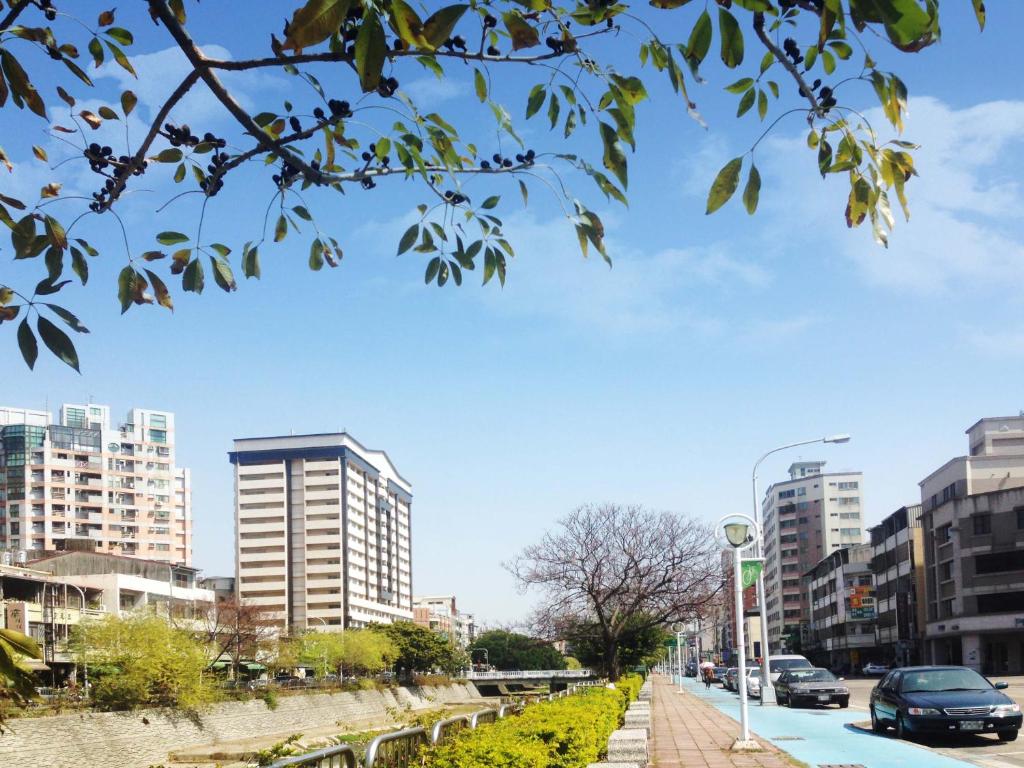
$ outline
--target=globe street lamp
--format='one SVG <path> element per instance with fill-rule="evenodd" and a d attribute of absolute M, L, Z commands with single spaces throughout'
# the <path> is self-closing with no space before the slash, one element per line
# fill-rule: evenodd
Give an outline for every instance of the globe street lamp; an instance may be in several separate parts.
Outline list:
<path fill-rule="evenodd" d="M 682 645 L 683 635 L 685 631 L 685 624 L 682 622 L 677 622 L 672 625 L 676 638 L 676 660 L 678 679 L 678 692 L 683 693 L 683 682 Z"/>
<path fill-rule="evenodd" d="M 762 707 L 775 705 L 776 701 L 770 673 L 770 657 L 764 576 L 763 568 L 756 579 L 756 595 L 759 608 L 759 617 L 761 641 L 761 690 L 760 703 Z M 763 454 L 754 465 L 752 472 L 753 512 L 755 521 L 762 525 L 761 533 L 758 537 L 758 556 L 765 557 L 765 544 L 763 540 L 763 522 L 760 516 L 761 507 L 758 494 L 757 471 L 762 462 L 772 454 L 795 447 L 819 443 L 845 444 L 851 439 L 849 434 L 837 434 L 831 436 L 796 442 L 780 446 Z"/>
<path fill-rule="evenodd" d="M 742 558 L 743 550 L 749 548 L 759 540 L 760 534 L 757 524 L 753 519 L 745 515 L 737 514 L 723 517 L 715 529 L 725 535 L 725 542 L 734 551 L 733 584 L 736 616 L 738 655 L 738 674 L 737 679 L 739 683 L 741 732 L 740 736 L 730 748 L 734 751 L 759 751 L 761 746 L 750 738 L 746 675 L 746 643 L 743 625 L 743 562 L 757 562 L 759 558 Z"/>

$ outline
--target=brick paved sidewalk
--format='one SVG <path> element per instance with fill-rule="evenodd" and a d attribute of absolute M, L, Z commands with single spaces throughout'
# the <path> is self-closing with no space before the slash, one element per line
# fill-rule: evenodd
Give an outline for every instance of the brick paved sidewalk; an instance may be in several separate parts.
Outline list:
<path fill-rule="evenodd" d="M 766 750 L 759 753 L 730 753 L 729 748 L 738 735 L 739 727 L 738 723 L 688 692 L 680 694 L 667 676 L 653 675 L 654 703 L 652 710 L 653 743 L 651 753 L 655 768 L 793 768 L 793 763 L 767 740 L 751 734 Z"/>

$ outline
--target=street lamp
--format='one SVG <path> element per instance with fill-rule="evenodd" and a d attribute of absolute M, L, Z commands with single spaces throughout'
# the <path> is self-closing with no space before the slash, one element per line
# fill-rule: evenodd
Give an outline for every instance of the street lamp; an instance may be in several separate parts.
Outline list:
<path fill-rule="evenodd" d="M 678 680 L 678 692 L 682 694 L 683 690 L 682 640 L 686 625 L 682 622 L 677 622 L 672 625 L 676 636 L 676 661 Z"/>
<path fill-rule="evenodd" d="M 756 580 L 756 593 L 759 609 L 759 617 L 761 641 L 761 687 L 760 706 L 776 705 L 774 687 L 771 682 L 770 667 L 770 657 L 763 567 Z M 796 442 L 777 447 L 763 454 L 755 463 L 752 470 L 753 518 L 759 524 L 763 523 L 760 517 L 761 506 L 759 500 L 757 478 L 757 472 L 760 465 L 768 456 L 781 451 L 796 447 L 818 443 L 844 444 L 850 441 L 850 435 L 844 433 L 814 439 Z M 758 555 L 764 557 L 763 525 L 758 538 Z M 737 625 L 742 622 L 742 611 L 737 616 Z"/>
<path fill-rule="evenodd" d="M 741 735 L 730 748 L 734 751 L 759 751 L 761 746 L 750 738 L 746 675 L 746 653 L 744 632 L 742 619 L 743 603 L 742 564 L 744 560 L 742 556 L 743 550 L 749 548 L 756 543 L 759 537 L 759 531 L 756 523 L 751 517 L 736 514 L 723 517 L 716 528 L 723 532 L 728 546 L 732 548 L 734 556 L 733 578 L 735 603 L 737 620 L 738 668 L 737 678 L 739 685 L 741 725 Z"/>

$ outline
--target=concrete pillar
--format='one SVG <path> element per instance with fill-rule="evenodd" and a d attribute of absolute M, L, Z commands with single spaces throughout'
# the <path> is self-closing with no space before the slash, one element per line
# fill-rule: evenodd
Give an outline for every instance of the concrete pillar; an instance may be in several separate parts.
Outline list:
<path fill-rule="evenodd" d="M 981 644 L 981 637 L 977 634 L 964 634 L 962 637 L 963 665 L 981 673 L 984 659 Z"/>

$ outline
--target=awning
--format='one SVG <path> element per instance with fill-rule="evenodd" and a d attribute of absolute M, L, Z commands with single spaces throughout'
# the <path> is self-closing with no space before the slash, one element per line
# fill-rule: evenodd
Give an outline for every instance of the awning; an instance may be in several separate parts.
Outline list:
<path fill-rule="evenodd" d="M 19 665 L 24 667 L 32 671 L 49 671 L 50 667 L 42 661 L 30 658 L 26 658 L 24 659 L 19 659 Z"/>
<path fill-rule="evenodd" d="M 217 661 L 210 665 L 210 669 L 220 670 L 225 669 L 229 666 L 229 662 L 223 661 Z"/>
<path fill-rule="evenodd" d="M 251 671 L 262 671 L 267 669 L 267 667 L 261 664 L 253 662 L 249 662 L 242 665 L 247 669 Z"/>

